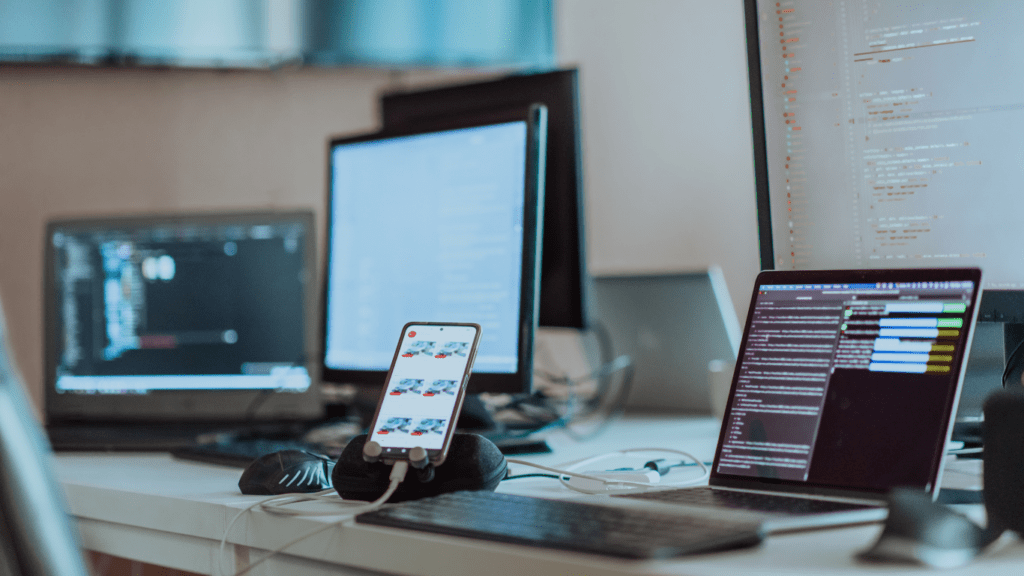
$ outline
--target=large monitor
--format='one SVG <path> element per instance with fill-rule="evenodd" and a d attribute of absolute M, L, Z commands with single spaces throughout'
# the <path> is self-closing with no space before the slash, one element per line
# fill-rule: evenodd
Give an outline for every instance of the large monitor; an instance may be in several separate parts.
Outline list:
<path fill-rule="evenodd" d="M 316 336 L 311 315 L 316 295 L 313 218 L 312 211 L 147 215 L 52 220 L 46 229 L 45 301 L 46 335 L 45 358 L 47 418 L 50 425 L 66 422 L 212 422 L 308 419 L 321 416 L 322 406 L 310 372 Z"/>
<path fill-rule="evenodd" d="M 410 322 L 472 322 L 482 325 L 481 341 L 469 385 L 470 392 L 526 392 L 531 391 L 540 234 L 539 217 L 543 195 L 544 107 L 535 107 L 516 120 L 492 124 L 473 124 L 448 130 L 392 132 L 331 140 L 328 150 L 328 229 L 323 336 L 323 379 L 328 382 L 382 386 L 403 324 Z"/>
<path fill-rule="evenodd" d="M 541 272 L 540 308 L 538 322 L 540 326 L 583 329 L 588 327 L 589 289 L 584 250 L 585 245 L 580 140 L 580 123 L 577 70 L 567 69 L 537 74 L 517 74 L 494 80 L 425 90 L 387 93 L 381 99 L 382 120 L 386 130 L 406 127 L 443 128 L 459 122 L 488 120 L 496 115 L 514 112 L 522 114 L 534 103 L 544 104 L 548 110 L 548 126 L 545 180 L 544 225 Z"/>
<path fill-rule="evenodd" d="M 1024 56 L 1024 37 L 1020 33 L 1024 3 L 999 1 L 859 2 L 822 2 L 818 0 L 745 0 L 762 268 L 797 269 L 980 266 L 986 275 L 979 319 L 1007 323 L 1008 346 L 1024 321 L 1024 230 L 1018 219 L 1024 209 L 1024 85 L 1016 65 Z"/>

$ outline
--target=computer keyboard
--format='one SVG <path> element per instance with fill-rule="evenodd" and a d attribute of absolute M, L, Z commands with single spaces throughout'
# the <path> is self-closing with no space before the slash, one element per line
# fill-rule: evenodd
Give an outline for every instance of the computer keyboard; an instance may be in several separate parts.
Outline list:
<path fill-rule="evenodd" d="M 822 500 L 747 492 L 715 489 L 706 486 L 673 490 L 661 490 L 632 494 L 616 495 L 618 497 L 665 503 L 693 505 L 780 514 L 812 514 L 859 510 L 873 508 L 873 506 Z"/>
<path fill-rule="evenodd" d="M 728 520 L 703 516 L 684 516 L 646 509 L 630 509 L 570 501 L 551 500 L 482 491 L 463 491 L 394 505 L 358 515 L 355 522 L 499 542 L 634 559 L 652 559 L 754 546 L 764 538 L 757 522 Z"/>
<path fill-rule="evenodd" d="M 284 450 L 300 450 L 322 455 L 335 459 L 340 455 L 342 448 L 292 439 L 234 439 L 236 440 L 195 444 L 171 450 L 171 454 L 177 458 L 234 467 L 244 468 L 257 459 L 265 455 Z"/>

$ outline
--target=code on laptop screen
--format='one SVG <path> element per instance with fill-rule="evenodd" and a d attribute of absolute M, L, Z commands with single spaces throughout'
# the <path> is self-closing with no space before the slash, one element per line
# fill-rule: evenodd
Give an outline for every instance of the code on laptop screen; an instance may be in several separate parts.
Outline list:
<path fill-rule="evenodd" d="M 304 350 L 304 296 L 307 284 L 313 280 L 307 257 L 310 229 L 301 221 L 193 221 L 186 219 L 56 224 L 51 231 L 55 305 L 55 387 L 59 394 L 145 394 L 153 391 L 194 390 L 275 390 L 304 391 L 311 386 Z"/>
<path fill-rule="evenodd" d="M 927 486 L 934 472 L 937 438 L 942 437 L 954 403 L 961 364 L 966 351 L 977 286 L 974 281 L 960 281 L 835 284 L 761 284 L 756 292 L 716 466 L 716 473 L 841 487 L 882 490 L 896 485 Z"/>

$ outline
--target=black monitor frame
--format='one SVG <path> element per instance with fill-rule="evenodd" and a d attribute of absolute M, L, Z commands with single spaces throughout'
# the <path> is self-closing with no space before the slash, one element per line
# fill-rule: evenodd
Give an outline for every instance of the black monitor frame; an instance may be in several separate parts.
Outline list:
<path fill-rule="evenodd" d="M 773 244 L 769 189 L 766 129 L 758 23 L 757 0 L 744 0 L 744 15 L 747 43 L 747 63 L 749 82 L 758 229 L 761 268 L 765 270 L 774 269 L 775 254 Z M 1005 323 L 1009 325 L 1024 325 L 1024 290 L 984 289 L 979 308 L 978 321 Z M 1024 326 L 1006 326 L 1006 344 L 1007 352 L 1024 338 Z"/>
<path fill-rule="evenodd" d="M 484 121 L 470 121 L 446 126 L 443 130 L 406 127 L 361 135 L 334 138 L 328 141 L 326 167 L 326 247 L 324 254 L 319 359 L 322 382 L 382 387 L 388 370 L 348 370 L 329 367 L 326 362 L 327 351 L 328 303 L 333 222 L 332 197 L 333 175 L 332 151 L 335 146 L 517 121 L 525 121 L 527 127 L 524 202 L 522 269 L 520 292 L 520 313 L 518 331 L 518 362 L 516 372 L 508 374 L 474 371 L 470 377 L 468 393 L 475 394 L 483 392 L 504 393 L 532 393 L 534 341 L 537 326 L 540 267 L 540 250 L 542 234 L 541 220 L 544 196 L 544 170 L 547 112 L 545 106 L 531 106 L 527 111 L 499 119 L 491 117 Z M 432 319 L 409 319 L 409 321 L 427 321 Z"/>
<path fill-rule="evenodd" d="M 544 237 L 542 249 L 540 307 L 538 322 L 539 326 L 587 329 L 590 323 L 590 290 L 586 265 L 582 183 L 578 73 L 574 68 L 535 74 L 515 74 L 495 80 L 407 92 L 384 93 L 380 102 L 384 130 L 415 128 L 442 128 L 464 122 L 486 120 L 496 115 L 515 113 L 523 114 L 534 102 L 548 107 L 548 130 L 545 178 Z"/>
<path fill-rule="evenodd" d="M 124 423 L 226 423 L 304 421 L 322 418 L 323 411 L 313 357 L 316 348 L 315 331 L 316 287 L 315 222 L 313 210 L 289 210 L 285 211 L 144 214 L 55 219 L 48 222 L 44 242 L 44 280 L 43 284 L 45 327 L 44 341 L 45 395 L 47 424 L 57 424 L 84 422 Z M 299 224 L 305 232 L 302 244 L 306 280 L 303 289 L 303 337 L 304 363 L 311 380 L 311 386 L 303 392 L 275 393 L 264 401 L 254 404 L 267 390 L 155 390 L 145 394 L 61 394 L 56 391 L 59 334 L 54 252 L 51 239 L 56 230 L 82 232 L 112 230 L 143 230 L 162 225 L 173 226 L 289 224 Z M 259 405 L 259 411 L 248 410 L 253 405 Z"/>

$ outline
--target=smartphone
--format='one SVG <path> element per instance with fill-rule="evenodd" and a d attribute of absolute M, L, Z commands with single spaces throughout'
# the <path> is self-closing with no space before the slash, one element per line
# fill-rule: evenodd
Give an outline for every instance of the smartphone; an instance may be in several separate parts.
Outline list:
<path fill-rule="evenodd" d="M 425 449 L 430 463 L 436 466 L 445 460 L 457 420 L 461 409 L 480 338 L 481 326 L 469 323 L 441 323 L 415 322 L 404 325 L 385 383 L 384 389 L 371 425 L 369 440 L 378 442 L 382 449 L 380 457 L 383 462 L 389 464 L 409 458 L 409 451 L 417 447 Z"/>

